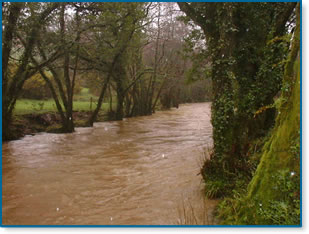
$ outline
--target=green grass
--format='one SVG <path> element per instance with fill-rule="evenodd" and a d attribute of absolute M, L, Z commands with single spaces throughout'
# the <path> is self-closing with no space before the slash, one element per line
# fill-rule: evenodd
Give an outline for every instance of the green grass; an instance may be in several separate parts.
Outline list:
<path fill-rule="evenodd" d="M 14 114 L 19 115 L 34 113 L 42 113 L 52 111 L 57 111 L 56 108 L 56 106 L 53 100 L 39 100 L 23 99 L 19 99 L 21 100 L 17 100 L 14 111 Z"/>
<path fill-rule="evenodd" d="M 18 99 L 14 111 L 15 116 L 16 115 L 20 115 L 34 113 L 36 113 L 57 112 L 56 104 L 55 103 L 53 99 L 43 100 L 22 99 Z M 93 111 L 96 106 L 96 102 L 98 98 L 98 97 L 93 95 L 89 92 L 89 88 L 82 88 L 81 92 L 78 94 L 74 94 L 73 109 L 75 111 L 90 111 L 90 101 L 92 97 L 92 109 Z M 106 111 L 109 109 L 109 103 L 103 103 L 101 109 L 101 110 Z"/>
<path fill-rule="evenodd" d="M 17 100 L 16 105 L 14 110 L 14 114 L 19 115 L 34 113 L 36 113 L 57 112 L 57 109 L 55 103 L 53 99 L 47 100 L 39 100 L 23 99 L 19 99 L 21 100 Z M 73 110 L 76 111 L 90 111 L 90 101 L 74 101 L 73 104 Z M 107 103 L 103 103 L 101 109 L 102 110 L 108 110 L 109 106 L 109 104 Z M 92 104 L 92 111 L 96 107 L 96 103 L 94 101 Z"/>
<path fill-rule="evenodd" d="M 98 98 L 98 97 L 94 95 L 89 92 L 89 88 L 82 88 L 80 93 L 79 94 L 75 94 L 74 96 L 74 100 L 77 101 L 84 101 L 89 102 L 92 97 L 93 100 L 97 100 Z"/>

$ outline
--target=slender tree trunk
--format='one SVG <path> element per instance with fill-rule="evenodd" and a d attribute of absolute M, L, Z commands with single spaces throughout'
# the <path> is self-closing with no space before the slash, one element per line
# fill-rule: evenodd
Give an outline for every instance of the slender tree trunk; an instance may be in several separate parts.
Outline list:
<path fill-rule="evenodd" d="M 93 123 L 96 121 L 98 113 L 101 108 L 103 101 L 103 99 L 105 95 L 107 89 L 110 84 L 110 80 L 115 68 L 115 67 L 120 55 L 120 53 L 115 56 L 111 65 L 108 72 L 107 76 L 101 89 L 100 95 L 98 101 L 96 108 L 90 116 L 88 122 L 89 126 L 93 126 Z"/>
<path fill-rule="evenodd" d="M 98 114 L 101 108 L 106 91 L 109 84 L 109 82 L 111 74 L 109 74 L 107 78 L 102 87 L 98 101 L 98 102 L 95 109 L 90 116 L 89 120 L 88 121 L 88 125 L 92 127 L 94 122 L 96 121 L 97 117 Z"/>
<path fill-rule="evenodd" d="M 149 113 L 153 113 L 154 112 L 153 103 L 153 98 L 154 94 L 155 86 L 156 83 L 159 63 L 159 47 L 161 32 L 160 28 L 161 10 L 161 6 L 159 2 L 158 4 L 158 12 L 157 25 L 158 29 L 157 34 L 155 48 L 155 56 L 153 77 L 151 83 L 151 87 L 149 97 L 149 102 L 148 106 L 149 110 L 148 111 Z"/>
<path fill-rule="evenodd" d="M 113 100 L 111 87 L 112 86 L 108 85 L 109 95 L 110 96 L 109 103 L 109 112 L 112 112 L 113 111 L 113 107 L 112 106 Z"/>
<path fill-rule="evenodd" d="M 57 93 L 52 82 L 51 81 L 45 73 L 43 69 L 41 68 L 39 68 L 39 72 L 49 88 L 52 94 L 52 96 L 55 102 L 56 106 L 57 109 L 59 114 L 60 114 L 62 126 L 65 126 L 65 115 L 63 111 L 62 107 L 58 98 Z M 34 57 L 32 57 L 32 62 L 36 65 L 34 66 L 39 67 L 39 65 L 37 61 L 36 61 Z M 45 61 L 46 57 L 44 53 L 43 52 L 43 57 Z"/>
<path fill-rule="evenodd" d="M 69 132 L 74 132 L 73 108 L 73 91 L 75 78 L 74 76 L 71 83 L 70 72 L 70 52 L 66 45 L 65 36 L 66 25 L 65 24 L 65 11 L 66 3 L 62 3 L 61 7 L 60 16 L 61 39 L 61 40 L 64 51 L 63 71 L 63 75 L 67 94 L 67 98 L 66 117 L 65 126 L 63 126 L 63 131 L 66 132 L 71 133 Z M 74 74 L 75 76 L 75 71 Z"/>
<path fill-rule="evenodd" d="M 153 103 L 152 110 L 152 112 L 156 112 L 155 111 L 156 106 L 161 94 L 166 82 L 166 79 L 168 78 L 164 77 L 164 79 L 159 89 L 155 99 Z"/>
<path fill-rule="evenodd" d="M 124 99 L 127 91 L 125 88 L 126 75 L 126 71 L 124 65 L 123 59 L 121 58 L 117 61 L 116 68 L 114 74 L 114 76 L 116 83 L 117 100 L 117 104 L 115 118 L 117 120 L 122 120 L 124 115 Z"/>
<path fill-rule="evenodd" d="M 117 84 L 117 105 L 115 117 L 115 120 L 122 120 L 123 118 L 124 113 L 123 112 L 124 95 L 124 91 L 121 83 L 121 79 Z"/>

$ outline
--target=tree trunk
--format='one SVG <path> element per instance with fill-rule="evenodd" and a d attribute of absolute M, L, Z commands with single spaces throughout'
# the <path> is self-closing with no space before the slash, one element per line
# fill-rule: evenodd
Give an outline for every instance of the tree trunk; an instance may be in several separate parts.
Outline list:
<path fill-rule="evenodd" d="M 116 109 L 115 120 L 122 120 L 123 118 L 124 113 L 123 110 L 124 97 L 123 88 L 121 84 L 117 84 L 117 105 Z"/>
<path fill-rule="evenodd" d="M 4 67 L 2 81 L 3 79 L 2 96 L 3 97 L 2 104 L 2 112 L 3 120 L 2 124 L 4 133 L 3 136 L 3 140 L 5 140 L 11 135 L 10 131 L 10 127 L 12 120 L 12 114 L 18 97 L 25 81 L 29 78 L 34 74 L 28 66 L 30 61 L 31 55 L 35 45 L 38 39 L 38 34 L 41 28 L 49 14 L 59 6 L 59 3 L 54 3 L 44 10 L 37 18 L 33 20 L 30 31 L 25 42 L 24 46 L 24 50 L 20 64 L 17 69 L 14 75 L 12 75 L 10 79 L 10 83 L 8 83 L 8 76 L 7 71 L 9 62 L 9 58 L 11 50 L 13 34 L 13 30 L 15 29 L 18 16 L 23 4 L 18 4 L 12 3 L 12 14 L 18 14 L 16 15 L 9 15 L 9 19 L 8 25 L 4 27 L 5 31 L 4 30 L 3 59 Z"/>
<path fill-rule="evenodd" d="M 92 127 L 94 122 L 96 121 L 97 117 L 98 114 L 101 108 L 103 101 L 103 99 L 105 95 L 107 88 L 108 87 L 111 74 L 109 74 L 107 78 L 102 87 L 98 101 L 97 105 L 95 109 L 88 120 L 88 125 Z"/>
<path fill-rule="evenodd" d="M 4 27 L 3 37 L 3 41 L 2 62 L 2 93 L 6 93 L 8 78 L 7 73 L 9 61 L 9 57 L 11 52 L 12 47 L 12 43 L 14 31 L 16 27 L 17 20 L 19 16 L 20 12 L 24 5 L 24 3 L 18 3 L 12 2 L 9 8 L 8 24 Z"/>

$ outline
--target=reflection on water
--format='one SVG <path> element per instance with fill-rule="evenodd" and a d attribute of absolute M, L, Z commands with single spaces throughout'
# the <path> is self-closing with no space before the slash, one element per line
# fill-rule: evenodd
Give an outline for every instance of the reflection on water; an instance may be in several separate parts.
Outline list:
<path fill-rule="evenodd" d="M 177 109 L 157 113 L 151 116 L 131 118 L 123 121 L 96 123 L 93 128 L 77 128 L 73 134 L 49 134 L 43 133 L 32 136 L 27 136 L 20 140 L 4 143 L 2 151 L 3 181 L 2 213 L 4 225 L 25 225 L 30 224 L 39 225 L 175 225 L 179 220 L 179 208 L 188 199 L 193 206 L 200 207 L 203 196 L 202 191 L 201 177 L 198 173 L 203 150 L 206 145 L 211 145 L 210 103 L 182 105 Z M 206 206 L 213 207 L 216 201 L 208 201 Z"/>

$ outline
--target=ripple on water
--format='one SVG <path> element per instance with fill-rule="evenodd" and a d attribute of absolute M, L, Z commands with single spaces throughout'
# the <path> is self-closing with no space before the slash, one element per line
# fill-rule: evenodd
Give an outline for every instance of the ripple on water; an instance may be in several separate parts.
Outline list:
<path fill-rule="evenodd" d="M 205 145 L 212 145 L 212 128 L 210 122 L 210 103 L 181 105 L 179 109 L 163 112 L 158 112 L 154 115 L 127 119 L 122 121 L 95 123 L 93 128 L 77 128 L 73 134 L 48 134 L 44 133 L 25 137 L 21 140 L 4 143 L 2 151 L 3 157 L 3 224 L 81 224 L 93 224 L 97 225 L 112 224 L 116 225 L 153 224 L 159 225 L 170 224 L 176 224 L 179 217 L 177 210 L 183 203 L 183 199 L 190 199 L 193 204 L 200 204 L 202 195 L 201 186 L 201 177 L 197 175 L 199 171 L 199 163 Z"/>

